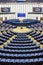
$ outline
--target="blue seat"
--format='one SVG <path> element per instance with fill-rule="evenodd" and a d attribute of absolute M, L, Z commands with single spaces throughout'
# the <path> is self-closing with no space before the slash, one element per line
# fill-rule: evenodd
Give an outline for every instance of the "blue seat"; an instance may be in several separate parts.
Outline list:
<path fill-rule="evenodd" d="M 6 59 L 0 58 L 0 62 L 5 62 Z"/>

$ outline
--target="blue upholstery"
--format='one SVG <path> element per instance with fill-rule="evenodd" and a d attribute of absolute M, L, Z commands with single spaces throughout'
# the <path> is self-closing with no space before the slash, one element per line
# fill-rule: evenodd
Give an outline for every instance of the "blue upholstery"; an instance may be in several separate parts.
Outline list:
<path fill-rule="evenodd" d="M 41 65 L 42 65 L 43 61 L 43 48 L 40 48 L 40 46 L 36 45 L 38 43 L 33 41 L 33 39 L 32 41 L 30 37 L 29 39 L 27 35 L 30 35 L 31 36 L 41 44 L 43 44 L 43 34 L 41 34 L 42 30 L 42 23 L 39 22 L 41 21 L 33 20 L 24 20 L 23 24 L 22 22 L 21 24 L 19 20 L 6 20 L 8 21 L 3 21 L 3 22 L 0 26 L 0 30 L 2 34 L 0 34 L 0 45 L 3 45 L 5 41 L 6 42 L 8 40 L 10 40 L 8 39 L 15 35 L 17 36 L 11 40 L 6 46 L 3 46 L 3 48 L 0 48 L 0 65 L 3 65 L 5 62 L 6 65 L 9 64 L 7 65 L 15 64 L 13 65 L 18 64 L 22 64 L 20 63 L 25 64 L 27 65 L 28 62 L 28 65 L 35 65 L 37 65 L 35 64 L 40 65 L 41 62 Z M 31 29 L 31 31 L 30 32 L 22 33 L 17 32 L 19 33 L 17 33 L 13 32 L 12 29 L 17 27 L 17 26 L 21 25 L 19 26 L 23 25 L 23 26 L 27 25 L 25 26 Z M 39 32 L 38 30 L 39 27 Z M 6 30 L 6 34 L 5 32 Z M 8 32 L 8 30 L 9 30 L 9 31 Z"/>

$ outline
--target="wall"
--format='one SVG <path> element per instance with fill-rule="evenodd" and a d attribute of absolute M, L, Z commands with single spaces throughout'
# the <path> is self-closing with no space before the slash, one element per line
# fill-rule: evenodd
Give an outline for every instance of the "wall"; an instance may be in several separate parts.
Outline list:
<path fill-rule="evenodd" d="M 11 8 L 11 12 L 15 12 L 15 14 L 0 14 L 0 17 L 4 17 L 3 18 L 4 21 L 6 16 L 8 20 L 9 19 L 21 19 L 19 20 L 24 19 L 36 19 L 37 16 L 39 21 L 41 16 L 42 18 L 43 16 L 43 14 L 28 14 L 28 12 L 32 12 L 32 7 L 43 7 L 43 3 L 5 3 L 7 4 L 3 3 L 4 4 L 0 3 L 0 8 L 3 7 L 10 7 Z M 21 18 L 17 17 L 17 13 L 26 13 L 26 17 L 19 17 Z"/>

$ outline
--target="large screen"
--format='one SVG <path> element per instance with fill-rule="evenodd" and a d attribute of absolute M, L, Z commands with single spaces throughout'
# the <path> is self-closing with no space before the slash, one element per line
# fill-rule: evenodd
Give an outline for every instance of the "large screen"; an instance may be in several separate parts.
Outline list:
<path fill-rule="evenodd" d="M 15 0 L 18 2 L 26 2 L 26 0 Z"/>
<path fill-rule="evenodd" d="M 7 2 L 5 3 L 9 2 L 7 3 L 12 2 L 43 2 L 43 0 L 0 0 L 0 4 L 2 1 L 2 3 Z"/>
<path fill-rule="evenodd" d="M 40 7 L 33 7 L 33 12 L 38 12 L 36 13 L 42 12 L 42 8 Z"/>
<path fill-rule="evenodd" d="M 15 0 L 0 0 L 0 4 L 2 1 L 2 3 L 6 2 L 10 3 L 8 2 L 15 2 Z"/>
<path fill-rule="evenodd" d="M 28 0 L 28 2 L 43 2 L 43 0 Z"/>
<path fill-rule="evenodd" d="M 18 13 L 17 16 L 20 17 L 25 17 L 27 15 L 24 13 Z"/>
<path fill-rule="evenodd" d="M 6 13 L 10 12 L 10 8 L 8 7 L 3 7 L 2 9 L 1 7 L 1 12 L 6 12 Z"/>

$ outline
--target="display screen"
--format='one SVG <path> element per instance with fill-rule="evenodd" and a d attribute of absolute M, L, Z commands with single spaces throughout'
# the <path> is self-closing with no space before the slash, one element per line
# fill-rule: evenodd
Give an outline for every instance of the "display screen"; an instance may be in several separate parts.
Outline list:
<path fill-rule="evenodd" d="M 8 7 L 3 7 L 2 9 L 1 7 L 1 12 L 10 12 L 10 8 Z"/>
<path fill-rule="evenodd" d="M 18 2 L 26 2 L 26 0 L 15 0 Z"/>
<path fill-rule="evenodd" d="M 28 0 L 28 2 L 38 2 L 38 0 Z"/>
<path fill-rule="evenodd" d="M 40 7 L 33 7 L 33 12 L 42 12 L 42 8 Z"/>
<path fill-rule="evenodd" d="M 5 2 L 15 2 L 15 0 L 0 0 L 0 2 L 4 3 Z"/>
<path fill-rule="evenodd" d="M 0 4 L 2 1 L 2 3 L 7 2 L 5 3 L 9 2 L 7 3 L 12 2 L 43 2 L 43 0 L 0 0 Z"/>
<path fill-rule="evenodd" d="M 20 17 L 25 17 L 27 15 L 24 13 L 18 13 L 17 16 Z"/>
<path fill-rule="evenodd" d="M 28 0 L 28 2 L 43 2 L 43 0 Z"/>

